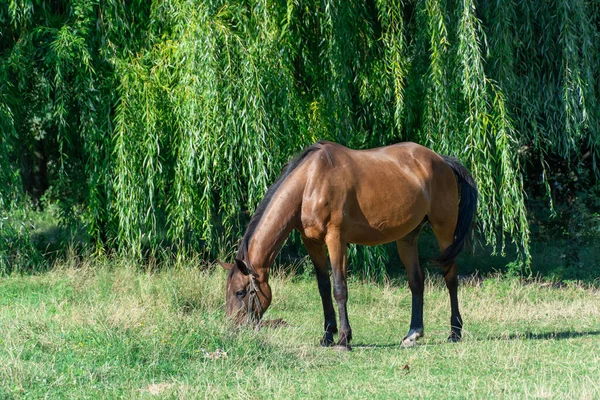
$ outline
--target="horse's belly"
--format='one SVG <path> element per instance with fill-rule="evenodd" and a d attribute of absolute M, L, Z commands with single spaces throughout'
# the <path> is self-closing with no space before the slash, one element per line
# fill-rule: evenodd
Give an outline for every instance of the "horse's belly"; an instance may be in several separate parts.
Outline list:
<path fill-rule="evenodd" d="M 348 215 L 343 225 L 346 232 L 346 237 L 349 242 L 367 245 L 377 245 L 395 241 L 409 234 L 420 224 L 427 215 L 429 202 L 427 196 L 419 189 L 412 188 L 403 192 L 396 193 L 392 190 L 385 191 L 377 196 L 370 196 L 358 197 L 356 203 L 347 203 Z"/>
<path fill-rule="evenodd" d="M 390 221 L 384 220 L 379 223 L 374 225 L 356 224 L 351 224 L 346 231 L 346 240 L 349 242 L 364 245 L 378 245 L 393 242 L 407 235 L 411 232 L 423 221 L 424 217 L 416 216 L 402 224 L 391 224 Z"/>
<path fill-rule="evenodd" d="M 401 225 L 396 224 L 392 224 L 388 221 L 384 220 L 374 226 L 368 224 L 353 222 L 349 220 L 344 223 L 342 228 L 331 226 L 325 227 L 318 224 L 315 225 L 305 226 L 300 229 L 302 236 L 317 241 L 324 241 L 329 230 L 334 229 L 339 232 L 346 242 L 364 245 L 378 245 L 393 242 L 407 235 L 411 232 L 422 222 L 424 217 L 418 217 L 412 219 Z"/>

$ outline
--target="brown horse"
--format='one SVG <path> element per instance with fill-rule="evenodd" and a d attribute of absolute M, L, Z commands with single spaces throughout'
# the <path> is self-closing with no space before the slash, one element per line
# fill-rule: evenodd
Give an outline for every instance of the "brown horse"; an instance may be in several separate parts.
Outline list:
<path fill-rule="evenodd" d="M 423 333 L 423 308 L 424 274 L 419 264 L 417 242 L 422 226 L 429 221 L 442 253 L 436 260 L 442 266 L 451 304 L 451 341 L 460 340 L 462 324 L 457 297 L 457 268 L 455 259 L 461 251 L 471 226 L 477 203 L 477 189 L 469 172 L 456 159 L 439 155 L 416 143 L 404 143 L 373 149 L 356 151 L 331 142 L 318 142 L 307 149 L 288 164 L 279 178 L 268 190 L 250 222 L 241 242 L 234 264 L 220 264 L 228 270 L 226 301 L 227 315 L 238 322 L 251 321 L 258 322 L 271 303 L 272 294 L 268 281 L 270 266 L 292 229 L 298 229 L 315 269 L 324 312 L 324 334 L 321 341 L 322 346 L 334 345 L 333 336 L 338 330 L 331 294 L 331 285 L 327 263 L 328 249 L 334 283 L 333 290 L 340 318 L 338 345 L 350 349 L 352 334 L 347 311 L 347 243 L 376 245 L 396 241 L 398 252 L 407 272 L 412 298 L 412 314 L 409 332 L 403 340 L 403 345 L 412 346 Z"/>

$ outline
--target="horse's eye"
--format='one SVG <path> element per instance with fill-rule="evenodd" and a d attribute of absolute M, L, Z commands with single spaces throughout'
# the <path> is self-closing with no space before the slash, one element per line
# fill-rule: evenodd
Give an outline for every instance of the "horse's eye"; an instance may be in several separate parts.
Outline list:
<path fill-rule="evenodd" d="M 240 290 L 235 293 L 237 297 L 244 297 L 246 293 L 246 289 L 242 289 L 244 290 Z"/>

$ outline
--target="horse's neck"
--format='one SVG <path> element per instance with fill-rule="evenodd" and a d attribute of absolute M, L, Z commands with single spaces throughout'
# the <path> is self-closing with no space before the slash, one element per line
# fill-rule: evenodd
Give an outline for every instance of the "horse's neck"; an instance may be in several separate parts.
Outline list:
<path fill-rule="evenodd" d="M 270 266 L 281 249 L 285 241 L 293 229 L 299 225 L 300 219 L 300 211 L 302 199 L 303 186 L 296 181 L 286 182 L 276 192 L 261 219 L 251 239 L 248 252 L 250 261 L 252 265 L 260 275 L 267 279 Z"/>

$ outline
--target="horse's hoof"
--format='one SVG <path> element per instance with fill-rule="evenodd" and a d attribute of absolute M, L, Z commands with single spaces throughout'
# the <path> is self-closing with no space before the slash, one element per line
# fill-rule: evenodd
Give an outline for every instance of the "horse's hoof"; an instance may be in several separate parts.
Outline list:
<path fill-rule="evenodd" d="M 339 344 L 334 346 L 331 348 L 337 351 L 351 351 L 352 349 L 350 345 L 339 345 Z"/>
<path fill-rule="evenodd" d="M 349 350 L 351 350 L 350 344 L 349 344 L 352 338 L 352 336 L 351 332 L 341 332 L 339 336 L 337 344 L 337 346 L 345 347 Z"/>
<path fill-rule="evenodd" d="M 334 345 L 333 333 L 329 332 L 325 332 L 325 333 L 321 339 L 320 341 L 320 345 L 323 347 L 330 347 Z"/>
<path fill-rule="evenodd" d="M 453 331 L 449 337 L 448 337 L 447 341 L 451 343 L 456 343 L 461 341 L 462 340 L 461 335 L 458 334 L 454 332 Z"/>
<path fill-rule="evenodd" d="M 422 336 L 423 336 L 422 332 L 414 331 L 412 331 L 403 339 L 402 344 L 403 347 L 415 347 L 417 344 L 417 339 Z"/>

